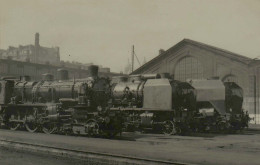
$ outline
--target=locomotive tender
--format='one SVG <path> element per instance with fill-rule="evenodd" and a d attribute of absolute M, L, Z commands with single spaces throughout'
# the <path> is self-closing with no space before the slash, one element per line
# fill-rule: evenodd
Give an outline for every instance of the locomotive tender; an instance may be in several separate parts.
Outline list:
<path fill-rule="evenodd" d="M 40 129 L 46 133 L 53 133 L 57 131 L 66 133 L 83 134 L 96 135 L 100 134 L 110 136 L 117 134 L 121 131 L 120 124 L 121 120 L 117 112 L 110 113 L 107 108 L 107 104 L 110 93 L 109 80 L 105 78 L 98 77 L 98 66 L 90 66 L 89 71 L 90 77 L 82 80 L 68 80 L 68 71 L 63 69 L 58 70 L 59 80 L 55 80 L 52 74 L 43 74 L 43 80 L 39 82 L 34 82 L 29 80 L 29 77 L 24 77 L 19 80 L 17 80 L 11 77 L 2 78 L 0 82 L 0 123 L 3 123 L 8 126 L 11 130 L 15 130 L 24 125 L 29 132 L 34 132 Z"/>

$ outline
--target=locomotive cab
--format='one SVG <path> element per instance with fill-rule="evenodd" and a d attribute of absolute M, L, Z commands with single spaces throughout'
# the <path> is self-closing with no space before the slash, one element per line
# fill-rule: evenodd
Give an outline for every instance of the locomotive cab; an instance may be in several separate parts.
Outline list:
<path fill-rule="evenodd" d="M 239 86 L 234 82 L 225 82 L 224 85 L 225 85 L 226 95 L 226 100 L 225 100 L 227 112 L 230 114 L 230 123 L 234 130 L 239 130 L 245 127 L 248 127 L 248 123 L 250 119 L 248 114 L 244 112 L 242 108 L 243 100 L 243 91 L 241 87 Z"/>
<path fill-rule="evenodd" d="M 240 87 L 234 82 L 225 82 L 224 85 L 225 85 L 226 95 L 226 104 L 227 110 L 229 113 L 236 114 L 240 114 L 242 110 L 243 98 L 243 89 Z"/>
<path fill-rule="evenodd" d="M 225 98 L 225 87 L 222 81 L 217 79 L 193 79 L 187 81 L 194 87 L 196 95 L 196 108 L 197 114 L 194 118 L 192 125 L 193 128 L 198 130 L 201 131 L 218 130 L 222 131 L 229 127 L 228 125 L 229 115 L 226 111 Z"/>

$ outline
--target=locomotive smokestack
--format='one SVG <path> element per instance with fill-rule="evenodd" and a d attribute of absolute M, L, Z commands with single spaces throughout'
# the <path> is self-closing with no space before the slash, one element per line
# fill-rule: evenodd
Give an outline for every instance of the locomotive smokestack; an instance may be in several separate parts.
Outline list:
<path fill-rule="evenodd" d="M 68 80 L 69 79 L 68 70 L 64 69 L 59 69 L 57 70 L 58 74 L 58 80 Z"/>
<path fill-rule="evenodd" d="M 92 65 L 88 67 L 88 75 L 91 77 L 97 77 L 98 76 L 98 72 L 99 68 L 97 65 Z"/>
<path fill-rule="evenodd" d="M 54 80 L 54 76 L 53 75 L 49 73 L 44 73 L 46 74 L 42 74 L 42 80 L 47 81 L 53 81 Z"/>

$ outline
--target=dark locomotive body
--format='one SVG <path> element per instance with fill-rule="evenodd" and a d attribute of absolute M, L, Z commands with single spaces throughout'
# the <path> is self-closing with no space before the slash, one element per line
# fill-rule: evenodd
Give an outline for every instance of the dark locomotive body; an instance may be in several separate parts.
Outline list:
<path fill-rule="evenodd" d="M 112 79 L 112 96 L 110 104 L 111 110 L 120 110 L 124 113 L 125 121 L 124 126 L 126 130 L 141 130 L 143 131 L 149 129 L 162 131 L 167 134 L 183 134 L 189 131 L 202 132 L 214 131 L 221 132 L 240 130 L 247 126 L 249 120 L 248 115 L 243 112 L 242 107 L 243 97 L 241 88 L 233 82 L 223 84 L 223 81 L 211 79 L 197 80 L 190 80 L 186 82 L 177 81 L 165 76 L 166 75 L 153 74 L 155 75 L 135 75 L 128 77 L 120 77 Z"/>
<path fill-rule="evenodd" d="M 58 71 L 59 75 L 59 80 L 54 80 L 52 75 L 48 74 L 43 74 L 43 80 L 39 82 L 28 81 L 25 79 L 18 80 L 7 78 L 0 81 L 1 85 L 1 89 L 0 93 L 1 97 L 0 103 L 1 107 L 0 113 L 1 119 L 9 128 L 15 130 L 24 125 L 27 130 L 31 132 L 34 132 L 40 129 L 47 133 L 52 133 L 57 131 L 65 133 L 86 134 L 96 135 L 101 134 L 111 136 L 121 132 L 120 124 L 121 120 L 117 112 L 110 113 L 107 107 L 107 103 L 110 96 L 110 88 L 109 79 L 97 77 L 98 70 L 97 66 L 91 66 L 89 69 L 90 73 L 90 77 L 82 80 L 69 80 L 67 71 L 62 69 Z"/>

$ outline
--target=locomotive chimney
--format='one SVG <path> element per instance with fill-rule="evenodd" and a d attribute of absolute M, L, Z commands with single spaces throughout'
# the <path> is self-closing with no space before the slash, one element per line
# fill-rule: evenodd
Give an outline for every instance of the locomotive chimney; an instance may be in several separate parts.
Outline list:
<path fill-rule="evenodd" d="M 68 70 L 64 69 L 59 69 L 57 70 L 58 74 L 58 80 L 68 80 L 69 79 Z"/>
<path fill-rule="evenodd" d="M 97 65 L 92 65 L 88 67 L 88 75 L 91 77 L 97 77 L 98 76 L 98 72 L 99 68 Z"/>
<path fill-rule="evenodd" d="M 35 46 L 39 46 L 39 33 L 36 33 L 35 36 Z"/>
<path fill-rule="evenodd" d="M 53 75 L 49 73 L 44 73 L 46 74 L 42 74 L 42 80 L 47 81 L 53 81 L 54 80 L 54 76 Z"/>

